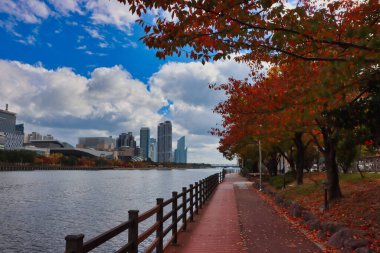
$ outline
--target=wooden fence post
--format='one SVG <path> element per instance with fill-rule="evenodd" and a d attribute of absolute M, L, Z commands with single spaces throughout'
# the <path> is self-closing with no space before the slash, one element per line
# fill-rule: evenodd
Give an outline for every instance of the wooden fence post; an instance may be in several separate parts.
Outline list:
<path fill-rule="evenodd" d="M 163 253 L 163 205 L 164 199 L 162 198 L 157 198 L 156 201 L 159 206 L 159 209 L 156 215 L 156 221 L 160 223 L 160 224 L 156 232 L 156 238 L 160 238 L 158 239 L 158 243 L 156 247 L 156 253 Z"/>
<path fill-rule="evenodd" d="M 186 197 L 187 193 L 186 195 L 187 188 L 185 187 L 184 187 L 182 189 L 182 206 L 183 220 L 182 218 L 183 226 L 183 227 L 184 232 L 187 228 L 187 220 L 186 213 L 187 215 L 186 208 L 186 199 L 187 201 Z"/>
<path fill-rule="evenodd" d="M 199 186 L 198 184 L 199 188 L 199 208 L 202 209 L 202 203 L 203 205 L 202 200 L 202 180 L 199 180 Z"/>
<path fill-rule="evenodd" d="M 83 234 L 80 234 L 76 235 L 68 235 L 65 237 L 66 243 L 66 248 L 65 253 L 83 253 L 83 242 L 84 236 Z"/>
<path fill-rule="evenodd" d="M 206 186 L 205 188 L 206 184 L 205 185 L 206 180 L 204 178 L 202 181 L 202 199 L 203 205 L 205 204 L 206 200 L 206 193 L 205 195 L 206 191 Z"/>
<path fill-rule="evenodd" d="M 209 185 L 210 177 L 207 177 L 205 181 L 205 191 L 206 189 L 205 193 L 206 199 L 207 201 L 209 197 Z"/>
<path fill-rule="evenodd" d="M 189 203 L 190 207 L 190 221 L 193 221 L 193 204 L 194 206 L 193 199 L 194 198 L 193 191 L 194 189 L 193 184 L 190 184 L 190 205 Z"/>
<path fill-rule="evenodd" d="M 172 233 L 173 239 L 172 244 L 176 245 L 177 243 L 177 235 L 178 231 L 177 226 L 178 222 L 177 215 L 178 210 L 177 197 L 178 193 L 174 191 L 173 193 L 172 191 L 172 199 L 173 197 L 172 206 L 172 213 L 173 211 L 172 218 Z"/>
<path fill-rule="evenodd" d="M 199 202 L 198 193 L 198 182 L 195 182 L 195 214 L 199 215 L 198 214 L 198 200 Z"/>
<path fill-rule="evenodd" d="M 131 243 L 131 251 L 130 249 L 129 253 L 138 253 L 138 215 L 139 211 L 137 210 L 130 210 L 128 211 L 129 215 L 129 219 L 131 222 L 131 226 L 128 230 L 128 243 Z"/>

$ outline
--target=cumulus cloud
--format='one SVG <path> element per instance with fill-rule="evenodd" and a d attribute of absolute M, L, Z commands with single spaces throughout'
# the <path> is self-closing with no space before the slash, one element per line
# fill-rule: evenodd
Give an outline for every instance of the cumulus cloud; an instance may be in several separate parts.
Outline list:
<path fill-rule="evenodd" d="M 162 91 L 169 100 L 181 100 L 188 104 L 200 105 L 207 106 L 214 105 L 222 99 L 223 97 L 214 90 L 212 95 L 207 85 L 209 84 L 226 82 L 229 77 L 233 76 L 236 78 L 243 78 L 248 76 L 249 68 L 245 65 L 237 63 L 233 61 L 218 61 L 220 62 L 202 64 L 198 62 L 180 63 L 171 62 L 162 66 L 161 69 L 150 78 L 149 83 L 153 92 L 157 91 L 158 92 Z"/>
<path fill-rule="evenodd" d="M 223 98 L 222 94 L 208 89 L 208 82 L 224 82 L 230 76 L 248 75 L 248 69 L 243 65 L 230 61 L 203 65 L 199 63 L 167 63 L 149 79 L 150 92 L 147 85 L 132 76 L 128 71 L 117 65 L 113 67 L 99 67 L 92 70 L 88 77 L 76 74 L 73 69 L 64 67 L 53 70 L 49 70 L 40 64 L 34 65 L 26 64 L 16 61 L 0 60 L 0 101 L 10 104 L 11 111 L 18 113 L 18 121 L 24 122 L 28 132 L 37 131 L 52 134 L 57 137 L 75 144 L 78 136 L 116 136 L 122 132 L 133 131 L 138 139 L 139 128 L 145 126 L 150 128 L 152 137 L 156 136 L 157 124 L 165 120 L 173 120 L 173 150 L 178 138 L 185 135 L 189 149 L 189 161 L 196 162 L 204 162 L 221 159 L 216 149 L 218 138 L 209 135 L 208 131 L 220 121 L 219 116 L 212 113 L 212 107 Z M 165 116 L 159 113 L 160 108 L 168 106 L 169 115 Z M 168 101 L 174 101 L 170 106 Z"/>
<path fill-rule="evenodd" d="M 96 68 L 88 78 L 75 74 L 71 68 L 61 68 L 54 70 L 48 70 L 41 66 L 35 66 L 14 61 L 2 61 L 0 63 L 0 90 L 1 88 L 0 100 L 12 105 L 13 110 L 17 112 L 20 118 L 26 121 L 46 123 L 53 122 L 69 126 L 69 122 L 63 122 L 68 118 L 72 120 L 93 120 L 91 124 L 105 126 L 95 120 L 111 122 L 124 128 L 129 124 L 133 126 L 144 121 L 153 121 L 150 125 L 154 125 L 161 117 L 155 112 L 167 103 L 164 99 L 151 96 L 147 90 L 145 84 L 132 78 L 130 74 L 119 66 L 108 68 Z M 64 119 L 60 123 L 59 119 Z"/>

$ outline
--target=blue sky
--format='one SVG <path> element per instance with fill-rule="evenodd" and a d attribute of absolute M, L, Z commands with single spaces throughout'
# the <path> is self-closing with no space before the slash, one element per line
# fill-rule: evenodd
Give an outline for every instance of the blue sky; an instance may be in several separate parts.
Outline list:
<path fill-rule="evenodd" d="M 18 122 L 25 124 L 26 132 L 38 131 L 42 134 L 51 134 L 58 139 L 76 145 L 78 137 L 91 136 L 117 136 L 120 132 L 132 131 L 138 137 L 140 127 L 151 127 L 152 138 L 156 136 L 156 124 L 165 120 L 173 120 L 173 147 L 176 147 L 176 140 L 185 134 L 189 153 L 189 162 L 202 162 L 223 163 L 227 162 L 216 150 L 218 139 L 207 132 L 220 121 L 219 116 L 212 113 L 212 108 L 224 98 L 222 94 L 208 89 L 208 84 L 225 82 L 229 76 L 244 78 L 248 73 L 247 66 L 231 61 L 222 61 L 205 65 L 182 58 L 170 58 L 165 61 L 155 58 L 155 50 L 150 50 L 138 40 L 143 35 L 140 27 L 134 23 L 137 18 L 129 12 L 128 7 L 119 3 L 115 0 L 50 0 L 46 1 L 34 0 L 1 0 L 0 5 L 0 91 L 0 108 L 4 109 L 6 103 L 18 116 Z M 159 11 L 146 17 L 154 21 L 155 15 L 165 15 Z"/>

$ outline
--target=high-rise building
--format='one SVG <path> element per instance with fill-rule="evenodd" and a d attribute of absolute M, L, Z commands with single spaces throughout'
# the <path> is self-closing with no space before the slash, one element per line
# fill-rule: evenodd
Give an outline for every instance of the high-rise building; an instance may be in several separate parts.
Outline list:
<path fill-rule="evenodd" d="M 93 149 L 101 151 L 110 151 L 114 149 L 115 147 L 115 140 L 110 136 L 108 137 L 80 137 L 79 139 L 79 143 L 77 144 L 77 148 L 86 148 Z"/>
<path fill-rule="evenodd" d="M 166 121 L 164 122 L 159 124 L 158 127 L 157 136 L 158 158 L 158 162 L 172 162 L 172 125 L 170 121 Z"/>
<path fill-rule="evenodd" d="M 24 137 L 23 126 L 19 125 L 18 124 L 16 128 L 16 114 L 12 112 L 8 111 L 8 105 L 6 105 L 6 110 L 1 110 L 0 108 L 0 126 L 1 138 L 1 142 L 4 144 L 0 144 L 4 149 L 13 149 L 18 148 L 23 146 L 23 141 Z"/>
<path fill-rule="evenodd" d="M 157 143 L 155 138 L 150 138 L 149 151 L 149 157 L 151 161 L 156 162 L 157 162 Z"/>
<path fill-rule="evenodd" d="M 6 139 L 5 139 L 6 137 L 4 132 L 0 132 L 0 150 L 4 150 L 5 148 L 5 143 Z"/>
<path fill-rule="evenodd" d="M 142 127 L 140 130 L 140 143 L 141 155 L 145 161 L 149 156 L 149 149 L 150 133 L 150 129 L 146 127 Z"/>
<path fill-rule="evenodd" d="M 182 136 L 177 142 L 177 149 L 175 150 L 174 159 L 175 163 L 187 163 L 187 148 L 185 145 L 185 136 Z"/>
<path fill-rule="evenodd" d="M 6 109 L 7 110 L 1 110 L 0 108 L 0 131 L 6 133 L 12 133 L 16 131 L 15 127 L 16 125 L 16 114 L 12 112 L 10 112 Z"/>
<path fill-rule="evenodd" d="M 123 147 L 127 147 L 136 148 L 136 140 L 135 142 L 134 137 L 132 133 L 133 132 L 127 132 L 129 133 L 124 133 L 120 134 L 118 139 L 117 140 L 116 144 L 117 148 Z"/>

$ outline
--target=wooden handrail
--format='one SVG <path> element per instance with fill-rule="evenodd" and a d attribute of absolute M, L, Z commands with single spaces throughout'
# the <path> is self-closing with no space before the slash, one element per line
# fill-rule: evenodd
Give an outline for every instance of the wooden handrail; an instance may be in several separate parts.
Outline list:
<path fill-rule="evenodd" d="M 120 253 L 124 252 L 129 253 L 138 253 L 138 245 L 156 232 L 155 238 L 146 248 L 144 252 L 149 253 L 155 250 L 158 253 L 162 253 L 164 248 L 163 243 L 163 239 L 171 232 L 171 237 L 166 239 L 166 243 L 177 244 L 178 232 L 187 228 L 187 222 L 193 221 L 193 216 L 199 214 L 199 210 L 212 195 L 218 184 L 222 183 L 226 173 L 224 169 L 223 171 L 210 176 L 189 185 L 189 187 L 182 187 L 182 193 L 172 192 L 172 197 L 164 201 L 163 199 L 157 199 L 157 205 L 140 215 L 138 210 L 129 210 L 129 220 L 85 242 L 83 234 L 66 236 L 66 249 L 65 253 L 86 253 L 96 248 L 124 231 L 128 230 L 128 243 L 115 252 Z M 156 214 L 156 222 L 139 235 L 139 224 Z M 165 215 L 163 212 L 164 207 L 171 205 L 171 209 Z M 164 222 L 168 221 L 171 217 L 171 223 L 164 229 Z M 178 229 L 179 222 L 181 225 Z M 178 204 L 179 198 L 181 202 Z"/>
<path fill-rule="evenodd" d="M 114 228 L 111 229 L 99 235 L 84 243 L 83 247 L 84 247 L 85 252 L 91 251 L 93 249 L 97 247 L 107 241 L 111 239 L 124 231 L 130 227 L 131 221 L 127 221 Z"/>
<path fill-rule="evenodd" d="M 139 216 L 138 221 L 139 223 L 149 218 L 153 215 L 156 214 L 160 207 L 158 205 L 154 207 L 140 215 Z"/>
<path fill-rule="evenodd" d="M 159 222 L 155 222 L 154 224 L 140 235 L 139 236 L 137 241 L 139 245 L 142 242 L 152 234 L 156 231 L 160 224 Z"/>

